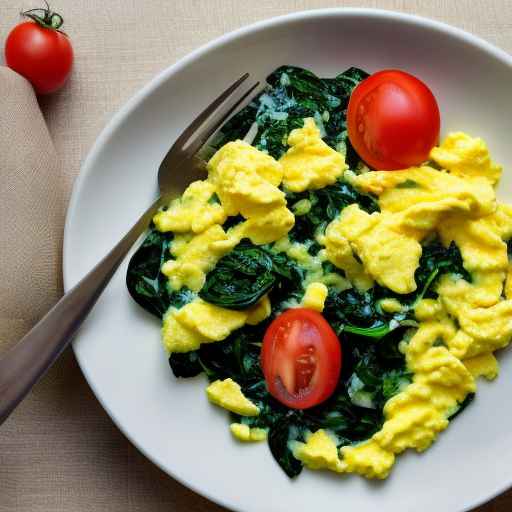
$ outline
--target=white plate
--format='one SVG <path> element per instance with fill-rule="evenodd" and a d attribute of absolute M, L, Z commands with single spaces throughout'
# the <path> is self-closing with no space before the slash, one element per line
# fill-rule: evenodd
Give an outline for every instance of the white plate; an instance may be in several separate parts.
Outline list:
<path fill-rule="evenodd" d="M 512 155 L 510 139 L 512 60 L 506 53 L 471 35 L 440 23 L 406 15 L 374 10 L 338 9 L 306 12 L 262 22 L 221 37 L 162 72 L 128 102 L 102 132 L 87 159 L 75 185 L 66 223 L 64 250 L 64 274 L 66 290 L 76 283 L 119 239 L 156 195 L 156 169 L 171 143 L 197 112 L 239 75 L 247 71 L 260 79 L 282 63 L 307 67 L 321 76 L 331 76 L 353 65 L 372 71 L 384 68 L 403 68 L 427 81 L 441 105 L 443 133 L 458 129 L 486 138 L 495 159 L 506 167 L 501 191 L 512 191 Z M 480 504 L 512 484 L 512 409 L 509 405 L 512 392 L 512 353 L 502 354 L 502 376 L 493 384 L 480 383 L 476 402 L 468 408 L 424 455 L 408 453 L 400 457 L 388 481 L 370 483 L 359 477 L 305 471 L 294 481 L 290 481 L 276 464 L 265 444 L 239 445 L 231 439 L 226 413 L 206 403 L 204 378 L 175 381 L 160 342 L 160 324 L 131 300 L 125 286 L 126 261 L 100 300 L 74 344 L 77 359 L 91 387 L 116 424 L 143 453 L 170 475 L 204 496 L 233 509 L 254 512 L 345 510 L 364 512 L 458 512 Z"/>

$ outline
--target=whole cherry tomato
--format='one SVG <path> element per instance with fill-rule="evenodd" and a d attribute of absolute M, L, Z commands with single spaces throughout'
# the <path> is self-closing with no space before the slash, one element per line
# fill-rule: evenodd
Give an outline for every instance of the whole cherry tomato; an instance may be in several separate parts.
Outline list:
<path fill-rule="evenodd" d="M 63 19 L 59 14 L 52 12 L 48 4 L 46 8 L 26 11 L 21 14 L 31 19 L 21 23 L 12 29 L 7 38 L 5 46 L 5 59 L 8 66 L 31 82 L 37 94 L 47 94 L 55 91 L 63 86 L 70 74 L 73 62 L 73 50 L 68 36 L 59 30 L 63 23 Z"/>

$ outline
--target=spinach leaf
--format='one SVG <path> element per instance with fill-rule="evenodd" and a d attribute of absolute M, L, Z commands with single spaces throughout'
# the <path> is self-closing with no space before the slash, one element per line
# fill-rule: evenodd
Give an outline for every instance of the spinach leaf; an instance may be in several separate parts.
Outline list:
<path fill-rule="evenodd" d="M 383 374 L 382 383 L 382 394 L 384 403 L 402 390 L 404 386 L 411 382 L 412 378 L 412 374 L 404 370 L 393 369 Z"/>
<path fill-rule="evenodd" d="M 297 421 L 296 414 L 291 410 L 287 414 L 282 416 L 270 429 L 268 436 L 268 442 L 270 450 L 274 458 L 286 474 L 291 478 L 297 476 L 302 470 L 302 463 L 294 457 L 289 447 L 290 441 L 298 440 L 302 440 L 301 434 L 304 427 L 299 428 L 300 421 Z"/>
<path fill-rule="evenodd" d="M 282 303 L 289 303 L 294 301 L 298 303 L 302 297 L 304 292 L 302 283 L 303 283 L 306 271 L 284 253 L 276 253 L 271 250 L 270 246 L 265 246 L 265 248 L 272 259 L 273 265 L 273 270 L 276 276 L 276 282 L 269 295 L 271 302 L 275 307 L 275 311 L 282 310 Z"/>
<path fill-rule="evenodd" d="M 402 304 L 406 304 L 413 308 L 415 304 L 424 298 L 435 298 L 437 295 L 435 291 L 435 286 L 441 276 L 447 273 L 450 273 L 471 283 L 471 276 L 464 267 L 462 257 L 460 251 L 453 240 L 448 247 L 444 247 L 437 238 L 423 245 L 419 265 L 415 272 L 415 281 L 417 285 L 417 290 L 409 294 L 401 295 L 397 294 L 377 285 L 374 288 L 374 294 L 376 298 L 391 297 L 397 298 Z M 412 309 L 409 310 L 410 316 L 412 316 Z"/>
<path fill-rule="evenodd" d="M 200 362 L 198 351 L 190 351 L 192 352 L 180 353 L 173 353 L 169 359 L 169 363 L 173 372 L 176 377 L 185 377 L 183 378 L 193 377 L 203 372 L 203 368 Z"/>
<path fill-rule="evenodd" d="M 462 257 L 456 244 L 452 242 L 446 249 L 439 240 L 435 239 L 423 245 L 419 265 L 415 272 L 415 281 L 418 287 L 414 292 L 407 294 L 398 294 L 377 284 L 365 293 L 360 293 L 355 290 L 348 290 L 342 295 L 337 297 L 335 292 L 327 300 L 326 306 L 332 310 L 336 308 L 344 308 L 343 312 L 338 312 L 338 317 L 347 323 L 359 327 L 376 327 L 389 316 L 379 310 L 376 305 L 381 298 L 395 298 L 407 308 L 404 314 L 406 318 L 413 318 L 413 306 L 423 298 L 436 298 L 435 286 L 441 276 L 447 273 L 453 274 L 458 278 L 462 278 L 471 283 L 471 277 L 464 267 Z M 401 314 L 393 316 L 400 321 Z"/>
<path fill-rule="evenodd" d="M 258 302 L 270 289 L 274 285 L 276 278 L 274 273 L 272 260 L 266 251 L 247 240 L 243 240 L 234 249 L 219 260 L 214 269 L 207 274 L 205 283 L 199 294 L 202 299 L 210 303 L 230 309 L 244 309 Z"/>
<path fill-rule="evenodd" d="M 370 327 L 379 326 L 384 323 L 385 317 L 376 307 L 373 288 L 366 292 L 361 292 L 354 288 L 340 292 L 330 289 L 324 306 L 323 314 L 336 331 L 340 332 L 345 324 L 349 324 L 354 326 L 372 328 Z"/>
<path fill-rule="evenodd" d="M 198 350 L 182 354 L 176 353 L 171 354 L 169 361 L 172 371 L 176 377 L 182 377 L 184 373 L 196 375 L 201 371 L 205 372 L 209 380 L 224 379 L 230 377 L 237 381 L 242 387 L 247 388 L 263 380 L 263 375 L 259 361 L 260 348 L 265 330 L 268 325 L 268 321 L 255 326 L 246 326 L 234 332 L 224 341 L 210 344 L 203 344 Z M 251 396 L 257 397 L 255 389 L 251 391 Z"/>
<path fill-rule="evenodd" d="M 447 249 L 436 239 L 423 246 L 423 250 L 418 267 L 415 273 L 415 280 L 417 284 L 417 290 L 409 294 L 397 294 L 390 290 L 377 284 L 366 292 L 360 292 L 355 289 L 350 289 L 340 292 L 330 289 L 325 304 L 323 314 L 338 334 L 342 333 L 377 339 L 382 339 L 394 330 L 390 322 L 395 321 L 395 328 L 401 325 L 412 326 L 414 319 L 414 305 L 424 297 L 435 297 L 435 284 L 444 273 L 451 273 L 470 281 L 470 276 L 463 266 L 463 261 L 459 250 L 453 241 Z M 403 312 L 396 314 L 387 314 L 378 307 L 378 301 L 384 298 L 395 298 L 405 306 Z"/>
<path fill-rule="evenodd" d="M 337 390 L 326 402 L 303 412 L 303 423 L 313 432 L 321 428 L 328 429 L 335 433 L 338 437 L 340 441 L 339 446 L 347 445 L 356 442 L 367 439 L 380 429 L 384 421 L 382 411 L 364 408 L 354 404 L 351 400 L 348 394 L 348 387 L 347 383 L 342 381 Z"/>
<path fill-rule="evenodd" d="M 349 333 L 367 337 L 379 339 L 383 337 L 391 331 L 391 327 L 387 324 L 382 324 L 376 325 L 372 327 L 360 327 L 354 326 L 350 324 L 346 324 L 343 328 L 343 333 Z"/>
<path fill-rule="evenodd" d="M 378 341 L 351 334 L 342 335 L 344 351 L 344 365 L 342 371 L 342 379 L 346 384 L 349 398 L 354 405 L 373 410 L 377 412 L 382 410 L 387 400 L 399 392 L 411 382 L 412 375 L 406 368 L 404 355 L 399 351 L 398 346 L 405 334 L 405 328 L 394 330 Z"/>
<path fill-rule="evenodd" d="M 405 386 L 411 382 L 412 374 L 407 371 L 402 361 L 400 367 L 390 369 L 379 359 L 377 351 L 370 350 L 363 354 L 361 359 L 357 362 L 350 380 L 357 376 L 357 381 L 362 384 L 358 391 L 368 394 L 371 400 L 372 408 L 382 408 L 387 400 L 402 390 Z"/>
<path fill-rule="evenodd" d="M 189 289 L 183 288 L 179 291 L 170 290 L 167 277 L 161 273 L 160 269 L 164 261 L 169 259 L 169 248 L 173 237 L 172 233 L 162 233 L 153 228 L 149 232 L 139 249 L 133 255 L 129 263 L 126 279 L 127 288 L 133 299 L 142 307 L 160 319 L 171 305 L 178 308 L 192 300 L 194 295 Z"/>
<path fill-rule="evenodd" d="M 290 131 L 303 126 L 303 118 L 313 117 L 322 130 L 326 144 L 346 154 L 348 166 L 355 167 L 359 160 L 348 139 L 346 127 L 346 109 L 351 92 L 358 83 L 369 75 L 365 72 L 356 68 L 351 68 L 334 78 L 326 79 L 319 78 L 311 72 L 298 67 L 282 66 L 267 77 L 268 86 L 263 93 L 237 114 L 223 127 L 220 135 L 213 145 L 218 148 L 230 141 L 244 137 L 254 123 L 257 123 L 258 131 L 253 143 L 257 148 L 266 151 L 275 158 L 280 158 L 287 149 L 287 138 Z"/>
<path fill-rule="evenodd" d="M 284 286 L 289 290 L 290 285 L 295 286 L 302 281 L 303 274 L 295 264 L 284 254 L 273 254 L 267 246 L 257 246 L 245 238 L 230 252 L 218 261 L 214 269 L 207 274 L 205 283 L 199 294 L 204 301 L 230 309 L 240 310 L 248 308 L 256 303 L 274 287 L 280 288 Z"/>
<path fill-rule="evenodd" d="M 464 267 L 461 253 L 453 240 L 447 249 L 437 240 L 434 241 L 423 246 L 423 251 L 420 259 L 419 266 L 415 273 L 415 278 L 419 292 L 418 297 L 423 298 L 436 296 L 433 292 L 434 285 L 440 276 L 446 273 L 450 273 L 455 274 L 471 283 L 471 276 Z"/>
<path fill-rule="evenodd" d="M 299 193 L 287 192 L 286 196 L 288 205 L 293 209 L 293 205 L 305 199 L 308 200 L 311 206 L 309 210 L 306 214 L 296 216 L 294 227 L 289 233 L 290 239 L 302 243 L 307 240 L 313 240 L 320 230 L 324 230 L 328 223 L 332 221 L 346 206 L 355 203 L 359 204 L 361 208 L 369 213 L 379 211 L 379 207 L 376 200 L 373 196 L 359 192 L 349 184 L 343 181 L 338 181 L 334 184 L 318 190 L 312 190 Z"/>

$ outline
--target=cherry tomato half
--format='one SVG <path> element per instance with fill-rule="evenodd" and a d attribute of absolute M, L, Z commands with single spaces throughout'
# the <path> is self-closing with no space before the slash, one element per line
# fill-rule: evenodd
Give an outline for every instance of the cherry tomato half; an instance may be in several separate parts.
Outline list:
<path fill-rule="evenodd" d="M 263 371 L 270 394 L 288 407 L 296 409 L 305 409 L 325 401 L 334 391 L 338 382 L 341 368 L 341 346 L 336 334 L 321 314 L 313 310 L 302 308 L 294 308 L 286 311 L 277 317 L 270 325 L 265 334 L 261 354 L 261 360 Z"/>
<path fill-rule="evenodd" d="M 438 141 L 440 128 L 440 113 L 435 97 L 424 83 L 410 74 L 396 70 L 383 70 L 372 75 L 360 83 L 353 91 L 349 101 L 347 116 L 349 139 L 359 156 L 372 167 L 378 170 L 386 170 L 401 169 L 420 164 L 428 159 L 430 151 Z"/>
<path fill-rule="evenodd" d="M 40 94 L 45 94 L 53 92 L 63 86 L 71 71 L 73 60 L 73 51 L 69 39 L 66 35 L 45 23 L 44 19 L 31 14 L 32 19 L 40 21 L 26 21 L 14 27 L 7 37 L 5 48 L 5 54 L 6 64 L 12 69 L 26 78 L 33 86 L 36 92 Z M 51 17 L 60 16 L 48 11 Z M 41 11 L 46 12 L 43 8 Z"/>

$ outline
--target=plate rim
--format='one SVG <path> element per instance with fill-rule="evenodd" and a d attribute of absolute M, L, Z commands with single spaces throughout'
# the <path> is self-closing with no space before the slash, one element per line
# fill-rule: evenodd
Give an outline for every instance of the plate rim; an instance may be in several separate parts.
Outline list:
<path fill-rule="evenodd" d="M 180 58 L 174 63 L 160 71 L 128 99 L 112 116 L 101 130 L 87 154 L 73 183 L 66 213 L 63 236 L 62 261 L 63 289 L 66 294 L 76 283 L 71 283 L 71 258 L 70 235 L 72 218 L 78 206 L 81 192 L 99 154 L 122 123 L 139 105 L 143 100 L 170 78 L 198 58 L 243 36 L 253 34 L 259 31 L 311 18 L 325 19 L 330 16 L 357 17 L 361 16 L 379 19 L 398 19 L 408 24 L 422 26 L 448 34 L 461 41 L 481 49 L 508 66 L 512 68 L 512 56 L 504 50 L 487 41 L 481 37 L 444 22 L 423 16 L 386 9 L 350 7 L 335 7 L 304 10 L 261 20 L 238 28 L 207 42 Z M 89 374 L 85 364 L 72 343 L 73 351 L 81 371 L 93 393 L 114 424 L 129 442 L 153 464 L 182 485 L 199 495 L 230 510 L 243 512 L 240 508 L 235 509 L 224 499 L 206 492 L 153 459 L 132 435 L 125 430 L 103 399 L 100 391 Z M 486 503 L 512 488 L 512 474 L 505 482 L 472 503 L 465 504 L 458 512 L 468 512 Z"/>

